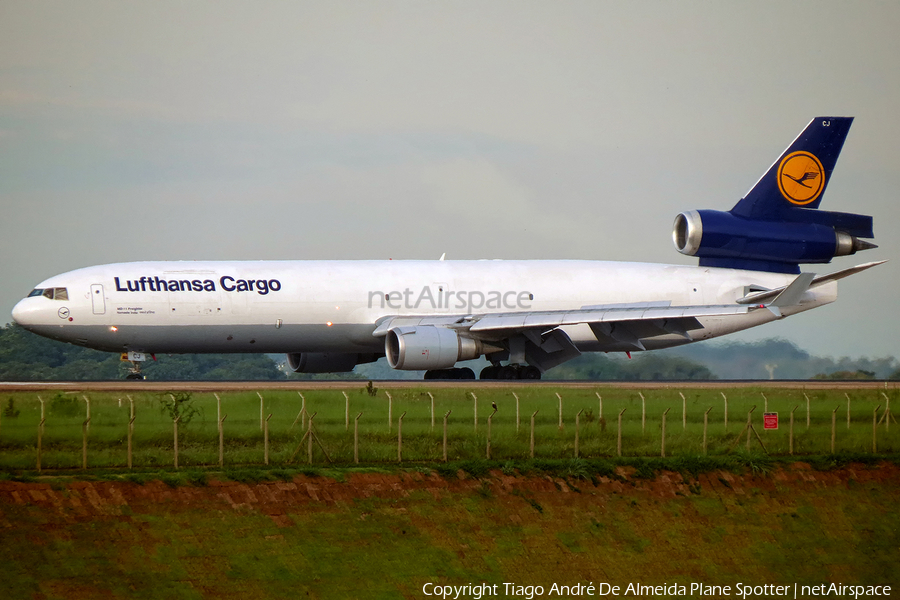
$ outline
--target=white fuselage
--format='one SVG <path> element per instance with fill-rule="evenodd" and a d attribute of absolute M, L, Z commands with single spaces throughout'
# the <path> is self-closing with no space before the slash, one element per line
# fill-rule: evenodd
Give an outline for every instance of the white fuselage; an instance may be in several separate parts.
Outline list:
<path fill-rule="evenodd" d="M 462 315 L 569 310 L 606 305 L 668 302 L 672 306 L 733 305 L 753 286 L 771 289 L 789 284 L 796 276 L 773 273 L 685 266 L 572 260 L 542 261 L 370 261 L 135 262 L 104 265 L 74 270 L 40 282 L 37 289 L 66 289 L 62 299 L 37 295 L 21 300 L 12 311 L 15 322 L 41 335 L 102 350 L 159 353 L 244 352 L 384 352 L 384 341 L 372 334 L 381 319 L 399 316 Z M 764 309 L 743 314 L 699 318 L 703 328 L 692 332 L 690 339 L 666 334 L 644 342 L 649 350 L 727 334 L 775 320 L 774 314 Z M 836 300 L 836 282 L 831 282 L 806 291 L 799 304 L 783 311 L 784 317 Z M 566 325 L 562 327 L 580 351 L 614 351 L 619 348 L 601 344 L 587 325 Z"/>

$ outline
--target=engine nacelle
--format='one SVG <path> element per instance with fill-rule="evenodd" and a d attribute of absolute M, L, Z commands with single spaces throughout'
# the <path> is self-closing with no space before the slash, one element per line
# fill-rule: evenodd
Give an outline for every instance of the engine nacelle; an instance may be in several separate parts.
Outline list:
<path fill-rule="evenodd" d="M 288 365 L 293 372 L 304 373 L 328 373 L 351 372 L 356 365 L 375 361 L 379 357 L 373 354 L 347 353 L 314 353 L 305 352 L 301 353 L 291 353 L 287 354 Z"/>
<path fill-rule="evenodd" d="M 767 221 L 740 218 L 728 212 L 705 210 L 696 210 L 682 213 L 676 217 L 673 230 L 673 242 L 680 253 L 700 257 L 702 266 L 732 266 L 746 264 L 737 268 L 747 268 L 757 264 L 766 264 L 769 268 L 774 264 L 782 264 L 784 272 L 794 272 L 800 263 L 828 263 L 833 257 L 848 255 L 876 246 L 826 224 L 809 222 Z"/>
<path fill-rule="evenodd" d="M 385 353 L 389 364 L 392 368 L 400 370 L 430 370 L 451 368 L 456 362 L 477 358 L 485 351 L 481 341 L 459 336 L 454 330 L 443 327 L 426 325 L 413 327 L 397 327 L 389 330 L 385 339 Z"/>

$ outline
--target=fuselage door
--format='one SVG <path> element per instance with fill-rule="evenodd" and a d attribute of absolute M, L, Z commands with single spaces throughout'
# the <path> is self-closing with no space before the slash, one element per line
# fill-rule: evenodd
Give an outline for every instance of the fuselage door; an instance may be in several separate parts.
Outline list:
<path fill-rule="evenodd" d="M 98 315 L 105 314 L 105 298 L 102 284 L 91 284 L 91 294 L 93 314 Z"/>

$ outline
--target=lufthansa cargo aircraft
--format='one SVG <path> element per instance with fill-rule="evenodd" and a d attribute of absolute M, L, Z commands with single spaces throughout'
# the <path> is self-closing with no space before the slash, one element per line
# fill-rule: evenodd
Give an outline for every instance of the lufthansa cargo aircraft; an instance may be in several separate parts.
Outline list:
<path fill-rule="evenodd" d="M 425 379 L 473 379 L 474 372 L 455 363 L 484 356 L 491 364 L 480 372 L 481 379 L 539 379 L 543 373 L 585 352 L 630 352 L 665 348 L 716 337 L 760 325 L 835 301 L 838 280 L 881 263 L 868 263 L 822 276 L 800 271 L 799 264 L 831 262 L 832 258 L 876 247 L 863 239 L 874 237 L 871 216 L 817 210 L 853 119 L 844 117 L 815 117 L 731 211 L 693 210 L 676 216 L 672 240 L 680 253 L 699 257 L 699 267 L 573 260 L 397 261 L 393 260 L 213 262 L 135 262 L 86 267 L 46 279 L 14 307 L 13 318 L 21 326 L 42 336 L 100 350 L 123 353 L 133 366 L 130 378 L 140 378 L 140 360 L 158 353 L 287 353 L 289 366 L 296 372 L 344 372 L 384 356 L 394 370 L 426 370 Z"/>

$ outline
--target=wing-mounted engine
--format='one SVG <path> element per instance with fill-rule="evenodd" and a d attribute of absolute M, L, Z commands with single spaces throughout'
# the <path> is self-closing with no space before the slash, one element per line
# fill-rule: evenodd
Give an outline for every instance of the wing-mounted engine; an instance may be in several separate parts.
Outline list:
<path fill-rule="evenodd" d="M 402 326 L 391 328 L 385 338 L 385 353 L 389 364 L 392 368 L 402 370 L 434 370 L 451 368 L 459 361 L 473 360 L 486 352 L 502 350 L 485 344 L 480 340 L 459 335 L 455 329 L 431 325 L 420 325 L 418 326 Z"/>
<path fill-rule="evenodd" d="M 302 373 L 336 373 L 352 371 L 356 365 L 368 363 L 376 361 L 380 356 L 374 354 L 358 353 L 328 353 L 305 352 L 301 353 L 287 353 L 288 366 L 293 372 Z"/>

